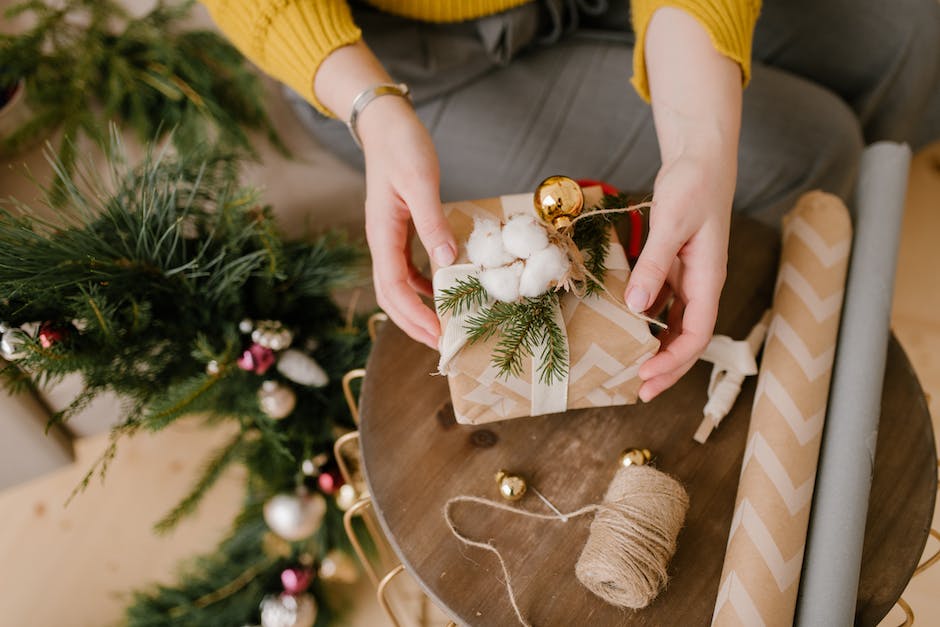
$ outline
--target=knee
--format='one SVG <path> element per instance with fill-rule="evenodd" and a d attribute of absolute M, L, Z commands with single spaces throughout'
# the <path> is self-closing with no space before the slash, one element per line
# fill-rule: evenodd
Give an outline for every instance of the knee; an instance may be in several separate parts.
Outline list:
<path fill-rule="evenodd" d="M 802 193 L 815 189 L 826 191 L 848 200 L 854 184 L 858 163 L 864 144 L 861 127 L 855 113 L 834 93 L 820 86 L 782 71 L 763 68 L 745 93 L 739 160 L 738 188 L 735 197 L 735 207 L 775 226 Z"/>

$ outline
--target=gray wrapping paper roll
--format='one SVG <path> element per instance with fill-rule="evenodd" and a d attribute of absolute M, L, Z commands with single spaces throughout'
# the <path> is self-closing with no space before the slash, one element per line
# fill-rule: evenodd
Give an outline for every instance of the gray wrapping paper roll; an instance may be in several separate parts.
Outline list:
<path fill-rule="evenodd" d="M 796 623 L 802 627 L 852 625 L 854 621 L 866 517 L 872 478 L 888 340 L 895 271 L 911 153 L 906 145 L 880 141 L 866 149 L 862 156 L 856 193 L 856 229 L 822 447 L 796 614 Z"/>

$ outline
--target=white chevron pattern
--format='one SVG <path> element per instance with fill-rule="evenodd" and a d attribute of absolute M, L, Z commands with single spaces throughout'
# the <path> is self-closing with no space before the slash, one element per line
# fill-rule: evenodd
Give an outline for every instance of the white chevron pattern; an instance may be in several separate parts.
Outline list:
<path fill-rule="evenodd" d="M 809 505 L 812 499 L 814 484 L 814 480 L 810 479 L 804 482 L 798 487 L 794 485 L 785 467 L 761 433 L 757 432 L 750 438 L 744 454 L 743 464 L 744 468 L 753 460 L 758 463 L 770 479 L 786 504 L 791 516 Z"/>
<path fill-rule="evenodd" d="M 845 261 L 848 257 L 851 244 L 851 237 L 843 239 L 831 246 L 827 244 L 818 231 L 800 216 L 793 216 L 784 229 L 784 239 L 794 236 L 798 238 L 812 250 L 818 259 L 825 267 L 830 268 L 836 264 Z"/>
<path fill-rule="evenodd" d="M 753 601 L 734 570 L 726 577 L 719 591 L 713 618 L 717 617 L 719 613 L 726 603 L 730 602 L 742 623 L 748 627 L 766 627 L 765 623 Z"/>
<path fill-rule="evenodd" d="M 840 289 L 823 299 L 818 296 L 808 280 L 790 263 L 782 263 L 778 277 L 777 289 L 784 283 L 794 290 L 811 312 L 818 323 L 840 312 L 841 306 L 843 300 L 844 290 Z"/>
<path fill-rule="evenodd" d="M 805 444 L 821 433 L 824 419 L 824 409 L 814 414 L 808 418 L 804 417 L 801 411 L 785 388 L 771 372 L 765 372 L 766 376 L 759 378 L 758 387 L 755 397 L 755 407 L 759 398 L 765 396 L 781 414 L 801 445 Z"/>
<path fill-rule="evenodd" d="M 815 480 L 814 470 L 823 428 L 851 241 L 851 224 L 846 207 L 834 196 L 812 191 L 799 200 L 795 209 L 785 217 L 780 269 L 754 400 L 736 501 L 712 624 L 716 627 L 767 625 L 774 627 L 792 627 Z M 796 485 L 794 478 L 808 478 Z M 830 270 L 820 271 L 820 264 Z"/>
<path fill-rule="evenodd" d="M 787 349 L 796 361 L 807 378 L 811 382 L 830 372 L 835 352 L 834 345 L 819 355 L 814 357 L 804 341 L 800 336 L 783 317 L 774 316 L 768 330 L 767 340 L 768 344 L 771 338 L 776 337 Z"/>
<path fill-rule="evenodd" d="M 741 527 L 745 530 L 771 572 L 778 587 L 781 592 L 788 588 L 798 580 L 802 564 L 803 550 L 802 548 L 787 561 L 781 553 L 771 533 L 752 504 L 748 499 L 743 499 L 736 511 L 732 522 L 729 540 L 733 538 Z"/>

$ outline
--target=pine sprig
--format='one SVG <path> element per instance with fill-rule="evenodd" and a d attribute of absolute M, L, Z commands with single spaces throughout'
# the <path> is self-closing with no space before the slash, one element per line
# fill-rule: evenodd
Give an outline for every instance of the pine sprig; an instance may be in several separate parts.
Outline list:
<path fill-rule="evenodd" d="M 441 291 L 436 298 L 437 307 L 440 314 L 450 313 L 456 315 L 472 308 L 481 306 L 487 301 L 487 293 L 477 277 L 472 276 L 457 280 L 454 286 Z"/>
<path fill-rule="evenodd" d="M 14 85 L 25 78 L 27 101 L 34 116 L 0 143 L 0 148 L 15 152 L 59 129 L 64 135 L 57 152 L 65 171 L 72 171 L 79 153 L 74 141 L 83 135 L 100 144 L 107 139 L 109 121 L 116 120 L 133 131 L 143 143 L 177 128 L 172 141 L 181 154 L 212 143 L 254 154 L 247 130 L 262 131 L 280 151 L 287 153 L 266 113 L 260 82 L 238 51 L 213 31 L 185 29 L 193 0 L 159 1 L 149 13 L 135 18 L 115 0 L 67 0 L 51 3 L 28 0 L 10 7 L 5 14 L 30 16 L 32 27 L 21 34 L 0 35 L 0 86 Z"/>
<path fill-rule="evenodd" d="M 542 382 L 548 384 L 561 379 L 567 374 L 568 362 L 567 344 L 564 332 L 555 320 L 555 310 L 559 304 L 557 292 L 551 291 L 536 298 L 528 298 L 515 303 L 496 302 L 468 320 L 466 326 L 470 343 L 484 341 L 494 336 L 499 338 L 493 352 L 493 364 L 498 370 L 500 376 L 520 376 L 524 369 L 524 358 L 532 356 L 541 347 L 538 375 Z"/>

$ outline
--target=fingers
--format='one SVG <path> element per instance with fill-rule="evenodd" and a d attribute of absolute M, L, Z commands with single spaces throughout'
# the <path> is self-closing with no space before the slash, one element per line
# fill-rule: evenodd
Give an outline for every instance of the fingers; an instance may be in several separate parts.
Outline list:
<path fill-rule="evenodd" d="M 442 210 L 439 195 L 439 186 L 436 182 L 432 184 L 421 184 L 410 190 L 405 201 L 410 211 L 415 230 L 430 258 L 439 266 L 450 266 L 456 258 L 457 248 L 456 242 Z"/>
<path fill-rule="evenodd" d="M 645 381 L 638 394 L 645 403 L 672 385 L 693 366 L 710 341 L 717 316 L 718 303 L 724 279 L 724 270 L 722 266 L 714 267 L 702 265 L 686 268 L 680 279 L 688 300 L 683 308 L 681 302 L 674 303 L 669 322 L 670 326 L 668 335 L 664 338 L 660 352 L 641 366 L 639 376 Z"/>
<path fill-rule="evenodd" d="M 665 228 L 655 228 L 651 227 L 650 234 L 630 277 L 625 295 L 625 301 L 630 310 L 638 313 L 643 312 L 650 308 L 659 294 L 670 270 L 673 266 L 675 260 L 683 241 L 675 236 L 674 232 L 667 233 Z"/>
<path fill-rule="evenodd" d="M 372 204 L 367 200 L 366 235 L 372 255 L 374 286 L 379 305 L 402 330 L 414 339 L 436 349 L 440 328 L 436 314 L 422 302 L 414 290 L 430 291 L 430 287 L 413 266 L 407 253 L 409 228 L 407 212 L 390 207 Z"/>

